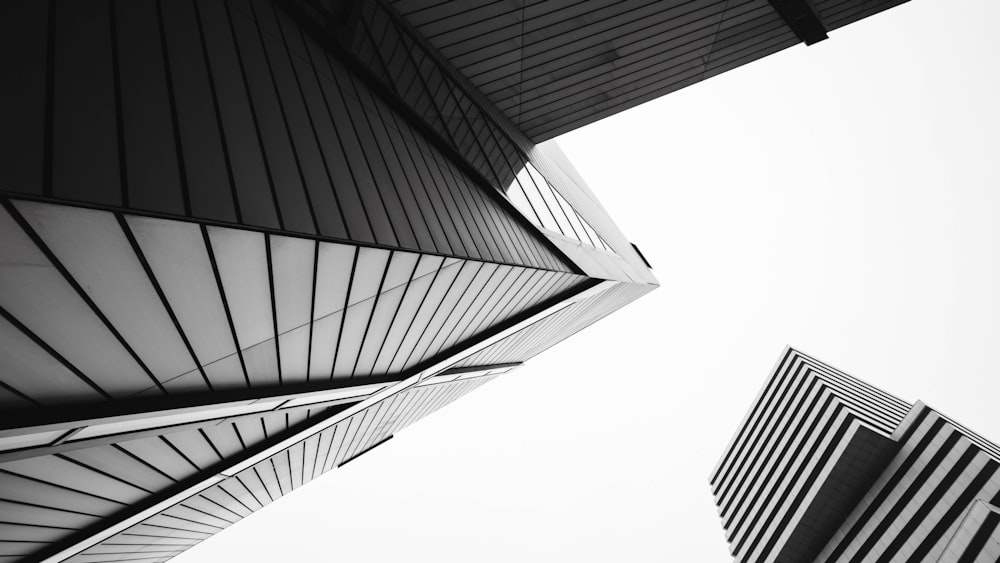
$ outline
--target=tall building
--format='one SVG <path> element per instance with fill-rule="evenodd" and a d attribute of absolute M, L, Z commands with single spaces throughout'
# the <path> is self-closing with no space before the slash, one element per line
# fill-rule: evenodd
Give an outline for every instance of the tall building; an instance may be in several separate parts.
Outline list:
<path fill-rule="evenodd" d="M 712 473 L 711 485 L 732 555 L 739 562 L 924 562 L 963 563 L 1000 560 L 1000 447 L 920 402 L 911 404 L 793 349 L 786 350 Z"/>
<path fill-rule="evenodd" d="M 900 3 L 896 0 L 700 0 L 692 2 L 501 2 L 402 0 L 7 0 L 0 2 L 0 375 L 0 561 L 164 561 L 324 473 L 384 443 L 402 428 L 511 369 L 658 286 L 647 261 L 608 216 L 551 137 L 800 42 L 814 43 L 836 28 Z"/>

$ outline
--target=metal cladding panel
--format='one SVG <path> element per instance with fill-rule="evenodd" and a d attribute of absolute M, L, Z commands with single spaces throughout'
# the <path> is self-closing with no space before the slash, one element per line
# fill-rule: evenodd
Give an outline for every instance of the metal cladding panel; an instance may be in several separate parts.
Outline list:
<path fill-rule="evenodd" d="M 585 282 L 583 276 L 517 266 L 290 237 L 245 230 L 36 202 L 8 201 L 0 214 L 0 308 L 2 405 L 10 412 L 42 408 L 52 404 L 79 404 L 134 397 L 146 398 L 348 380 L 357 386 L 374 377 L 403 377 L 404 373 Z"/>
<path fill-rule="evenodd" d="M 936 561 L 956 556 L 953 549 L 949 552 L 948 547 L 963 526 L 963 517 L 977 501 L 1000 502 L 1000 458 L 993 451 L 995 444 L 985 449 L 963 429 L 924 405 L 918 403 L 905 425 L 900 427 L 898 452 L 884 472 L 840 527 L 819 556 L 823 561 Z M 977 555 L 983 544 L 969 552 L 971 557 Z"/>
<path fill-rule="evenodd" d="M 531 139 L 539 142 L 798 43 L 799 39 L 766 0 L 698 0 L 691 2 L 625 2 L 602 1 L 481 3 L 468 0 L 444 3 L 421 0 L 393 0 L 393 6 Z M 822 25 L 832 30 L 902 3 L 898 1 L 820 0 L 812 2 Z"/>
<path fill-rule="evenodd" d="M 14 102 L 2 104 L 0 141 L 16 155 L 26 151 L 35 155 L 0 171 L 0 191 L 58 200 L 271 229 L 410 250 L 565 271 L 574 269 L 499 196 L 494 196 L 467 173 L 455 155 L 443 153 L 396 108 L 392 107 L 270 0 L 244 0 L 92 2 L 15 0 L 3 3 L 0 20 L 26 28 L 24 32 L 8 30 L 0 59 L 17 72 L 3 94 Z M 17 54 L 43 52 L 40 74 Z M 481 128 L 466 134 L 467 144 L 493 135 Z M 48 100 L 40 114 L 29 98 Z M 33 49 L 37 37 L 44 38 L 46 47 Z"/>
<path fill-rule="evenodd" d="M 485 348 L 455 363 L 453 367 L 465 367 L 526 361 L 649 292 L 657 286 L 622 283 L 616 283 L 605 289 L 596 295 L 572 304 Z"/>
<path fill-rule="evenodd" d="M 167 560 L 323 474 L 354 459 L 386 441 L 402 429 L 493 379 L 495 374 L 450 382 L 413 386 L 389 396 L 194 495 L 187 498 L 71 557 L 67 561 L 77 563 L 142 559 L 146 557 L 161 561 Z"/>
<path fill-rule="evenodd" d="M 0 463 L 0 501 L 6 521 L 18 523 L 14 525 L 0 525 L 0 553 L 7 553 L 18 545 L 23 555 L 30 556 L 83 530 L 162 493 L 181 482 L 212 470 L 247 449 L 256 447 L 303 425 L 310 418 L 330 411 L 321 405 L 284 411 L 235 417 L 161 429 L 157 432 L 136 431 L 113 435 L 97 446 L 92 439 L 66 443 L 58 453 L 28 457 Z"/>

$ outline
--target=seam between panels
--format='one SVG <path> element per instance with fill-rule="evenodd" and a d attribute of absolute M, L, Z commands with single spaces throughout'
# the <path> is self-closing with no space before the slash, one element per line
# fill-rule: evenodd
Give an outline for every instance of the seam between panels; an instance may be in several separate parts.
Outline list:
<path fill-rule="evenodd" d="M 86 305 L 104 325 L 143 372 L 164 395 L 169 393 L 142 360 L 123 336 L 65 267 L 20 213 L 9 199 L 4 199 L 0 202 L 18 226 L 57 271 L 79 297 L 83 300 Z"/>
<path fill-rule="evenodd" d="M 125 143 L 121 77 L 117 15 L 116 4 L 115 0 L 108 0 L 109 30 L 114 99 L 115 112 L 115 132 L 117 148 L 119 180 L 120 186 L 120 196 L 123 206 L 129 207 L 129 192 L 126 155 L 127 151 Z"/>
<path fill-rule="evenodd" d="M 206 225 L 202 224 L 200 228 L 203 240 L 212 269 L 217 288 L 231 332 L 231 335 L 246 383 L 248 388 L 252 388 L 252 384 L 250 380 L 243 354 L 237 334 L 232 316 L 213 249 Z"/>
<path fill-rule="evenodd" d="M 228 137 L 224 125 L 215 80 L 213 73 L 200 12 L 194 4 L 192 4 L 199 35 L 199 42 L 206 71 L 208 84 L 214 110 L 216 124 L 229 182 L 230 196 L 233 202 L 233 207 L 237 221 L 242 224 L 243 220 L 230 153 Z M 226 5 L 228 14 L 228 1 Z"/>
<path fill-rule="evenodd" d="M 316 303 L 319 256 L 319 241 L 313 241 L 313 260 L 312 277 L 310 301 L 310 310 L 308 335 L 305 379 L 308 384 L 311 376 L 311 365 L 313 345 L 313 339 L 316 310 L 315 312 Z"/>
<path fill-rule="evenodd" d="M 336 348 L 334 352 L 333 360 L 330 373 L 330 380 L 334 380 L 334 372 L 336 368 L 339 353 L 343 338 L 343 331 L 348 311 L 358 261 L 360 252 L 359 248 L 355 248 L 347 289 L 345 293 L 345 301 L 340 318 Z"/>
<path fill-rule="evenodd" d="M 417 259 L 409 276 L 391 319 L 388 324 L 386 331 L 386 335 L 383 339 L 375 356 L 372 363 L 372 368 L 369 372 L 368 377 L 371 377 L 374 373 L 375 367 L 379 364 L 379 360 L 382 356 L 383 351 L 389 334 L 394 326 L 400 310 L 408 294 L 415 275 L 419 267 L 420 262 L 423 258 L 422 254 Z"/>
<path fill-rule="evenodd" d="M 253 126 L 256 140 L 270 193 L 277 223 L 280 229 L 284 230 L 284 222 L 270 163 L 263 140 L 257 109 L 251 91 L 245 65 L 243 50 L 238 40 L 229 2 L 226 0 L 222 1 L 226 16 L 226 21 L 235 56 L 247 102 L 249 112 Z M 204 33 L 200 6 L 196 2 L 195 9 L 199 30 L 204 40 Z M 234 181 L 233 197 L 235 201 L 239 197 Z M 209 66 L 209 75 L 213 81 L 216 79 Z M 313 219 L 313 227 L 316 228 L 315 216 Z M 269 63 L 267 68 L 270 74 Z"/>
<path fill-rule="evenodd" d="M 187 166 L 183 151 L 183 145 L 178 114 L 173 74 L 170 61 L 162 7 L 162 0 L 157 0 L 155 5 L 159 38 L 159 46 L 161 51 L 170 113 L 174 149 L 178 164 L 178 176 L 180 184 L 184 214 L 189 217 L 192 212 L 191 200 L 187 175 Z"/>
<path fill-rule="evenodd" d="M 205 371 L 201 361 L 199 360 L 187 335 L 183 330 L 178 318 L 169 303 L 162 288 L 153 273 L 151 268 L 123 214 L 116 212 L 115 216 L 119 225 L 149 281 L 182 341 L 189 353 L 198 371 L 202 377 L 209 391 L 213 391 L 213 386 Z M 174 377 L 165 382 L 173 381 Z M 182 374 L 175 377 L 180 377 Z"/>
<path fill-rule="evenodd" d="M 418 130 L 432 146 L 437 147 L 449 161 L 456 163 L 472 179 L 474 184 L 496 202 L 537 239 L 540 244 L 561 261 L 574 273 L 583 274 L 583 270 L 544 235 L 542 231 L 536 227 L 504 196 L 497 191 L 485 177 L 436 131 L 415 114 L 413 109 L 396 94 L 389 86 L 384 84 L 351 53 L 327 37 L 324 31 L 304 17 L 300 10 L 284 2 L 283 7 L 299 24 L 300 28 L 313 34 L 326 51 L 350 69 L 357 78 L 364 82 L 366 86 L 398 112 L 410 125 Z M 405 25 L 399 21 L 397 14 L 383 8 L 385 12 L 396 25 L 405 29 Z M 467 95 L 470 101 L 486 116 L 490 116 L 473 97 Z M 440 71 L 440 64 L 436 59 L 431 58 L 432 65 Z M 455 82 L 449 73 L 444 73 L 444 78 Z M 424 51 L 424 46 L 414 43 L 419 48 Z M 464 91 L 462 84 L 456 83 Z M 512 146 L 518 146 L 511 140 Z"/>
<path fill-rule="evenodd" d="M 377 291 L 373 298 L 373 302 L 371 308 L 361 339 L 358 345 L 358 350 L 351 368 L 350 375 L 350 379 L 354 378 L 362 352 L 363 352 L 365 343 L 382 294 L 387 275 L 391 266 L 393 257 L 396 255 L 394 251 L 390 251 L 386 264 L 383 270 Z M 343 316 L 347 315 L 346 308 Z"/>
<path fill-rule="evenodd" d="M 272 327 L 274 338 L 278 382 L 279 386 L 283 384 L 283 379 L 280 342 L 280 336 L 278 324 L 278 319 L 275 289 L 275 280 L 272 253 L 271 234 L 264 234 L 264 238 L 265 254 L 267 265 L 268 284 L 272 318 Z M 310 321 L 310 328 L 312 324 Z"/>

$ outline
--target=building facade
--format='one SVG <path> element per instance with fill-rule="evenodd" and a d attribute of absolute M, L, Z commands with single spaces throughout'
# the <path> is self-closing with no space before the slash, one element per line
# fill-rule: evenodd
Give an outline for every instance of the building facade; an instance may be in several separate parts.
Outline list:
<path fill-rule="evenodd" d="M 611 220 L 551 137 L 798 43 L 819 41 L 828 31 L 900 3 L 896 0 L 495 3 L 362 0 L 7 0 L 0 10 L 0 369 L 0 561 L 165 561 L 296 488 L 384 443 L 409 424 L 509 370 L 657 287 L 650 265 Z"/>
<path fill-rule="evenodd" d="M 786 350 L 712 474 L 711 485 L 732 555 L 739 562 L 931 562 L 963 563 L 1000 560 L 1000 448 L 919 401 L 912 405 L 793 349 Z"/>

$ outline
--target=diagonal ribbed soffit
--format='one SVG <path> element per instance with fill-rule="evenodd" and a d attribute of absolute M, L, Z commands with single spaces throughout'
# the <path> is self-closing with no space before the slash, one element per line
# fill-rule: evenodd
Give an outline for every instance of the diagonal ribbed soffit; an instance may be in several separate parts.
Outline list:
<path fill-rule="evenodd" d="M 586 279 L 582 276 L 520 266 L 264 234 L 252 231 L 31 202 L 16 202 L 0 213 L 0 294 L 3 370 L 1 403 L 7 410 L 70 403 L 348 380 L 355 386 L 374 378 L 398 376 Z"/>
<path fill-rule="evenodd" d="M 0 560 L 33 560 L 59 553 L 58 560 L 88 549 L 79 560 L 166 559 L 318 475 L 384 441 L 398 429 L 497 376 L 515 363 L 439 373 L 481 343 L 515 334 L 552 310 L 572 308 L 571 298 L 598 283 L 576 274 L 518 265 L 271 234 L 258 231 L 31 201 L 4 200 L 0 220 L 0 504 L 9 521 L 0 524 Z M 248 459 L 253 463 L 236 473 L 225 473 Z"/>

